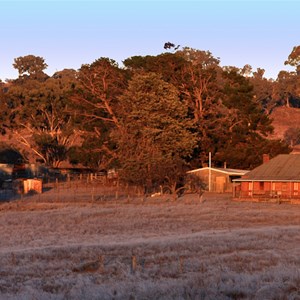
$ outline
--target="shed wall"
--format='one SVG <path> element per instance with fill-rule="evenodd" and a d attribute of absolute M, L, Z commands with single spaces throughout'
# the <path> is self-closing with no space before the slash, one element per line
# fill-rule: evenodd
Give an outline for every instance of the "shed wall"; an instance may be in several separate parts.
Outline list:
<path fill-rule="evenodd" d="M 232 192 L 233 188 L 233 184 L 230 179 L 230 175 L 220 172 L 215 171 L 217 170 L 211 170 L 211 191 L 213 192 L 217 192 L 221 193 L 226 192 Z M 207 190 L 209 190 L 209 171 L 210 170 L 206 169 L 204 170 L 200 170 L 196 172 L 191 173 L 198 177 L 204 183 L 206 191 Z"/>

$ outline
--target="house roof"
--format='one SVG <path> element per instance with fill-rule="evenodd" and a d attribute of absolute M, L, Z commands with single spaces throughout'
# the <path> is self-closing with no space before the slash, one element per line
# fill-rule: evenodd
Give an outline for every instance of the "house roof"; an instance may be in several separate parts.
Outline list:
<path fill-rule="evenodd" d="M 233 181 L 300 181 L 300 154 L 281 154 L 272 159 L 268 162 L 263 164 L 244 175 L 242 179 L 238 179 Z"/>
<path fill-rule="evenodd" d="M 228 175 L 232 175 L 241 176 L 249 172 L 248 170 L 232 169 L 228 168 L 224 168 L 204 167 L 205 168 L 200 168 L 189 171 L 186 173 L 196 173 L 203 170 L 208 170 L 210 169 L 217 172 L 223 173 Z"/>

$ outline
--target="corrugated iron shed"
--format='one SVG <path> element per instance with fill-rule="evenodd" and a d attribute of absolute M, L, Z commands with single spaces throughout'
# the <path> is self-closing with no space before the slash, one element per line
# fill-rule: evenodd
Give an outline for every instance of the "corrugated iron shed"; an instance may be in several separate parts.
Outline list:
<path fill-rule="evenodd" d="M 229 175 L 234 175 L 241 176 L 250 171 L 246 170 L 235 169 L 225 168 L 218 168 L 210 167 L 212 168 L 206 167 L 202 168 L 201 168 L 188 171 L 187 173 L 196 173 L 203 170 L 207 170 L 211 169 L 213 171 L 220 172 Z"/>
<path fill-rule="evenodd" d="M 249 172 L 241 179 L 233 180 L 236 181 L 273 181 L 300 181 L 300 154 L 281 154 L 272 159 L 268 162 L 263 164 Z"/>

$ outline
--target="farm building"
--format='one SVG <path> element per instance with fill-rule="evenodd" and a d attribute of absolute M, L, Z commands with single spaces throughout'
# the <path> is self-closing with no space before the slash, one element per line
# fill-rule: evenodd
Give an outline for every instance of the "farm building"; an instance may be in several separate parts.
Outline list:
<path fill-rule="evenodd" d="M 250 171 L 244 170 L 224 168 L 204 167 L 203 168 L 195 169 L 187 172 L 189 181 L 193 182 L 195 178 L 200 179 L 201 184 L 203 189 L 213 192 L 217 192 L 221 193 L 226 192 L 232 192 L 233 188 L 233 179 L 241 178 L 245 174 Z"/>
<path fill-rule="evenodd" d="M 27 194 L 30 190 L 34 190 L 39 193 L 43 192 L 42 191 L 42 180 L 36 179 L 39 169 L 37 165 L 33 164 L 26 164 L 25 160 L 21 154 L 17 150 L 7 148 L 0 150 L 0 189 L 12 189 L 18 192 Z"/>
<path fill-rule="evenodd" d="M 234 188 L 233 197 L 236 199 L 251 199 L 255 200 L 268 199 L 268 200 L 275 199 L 300 199 L 300 154 L 281 154 L 270 160 L 266 160 L 263 164 L 244 175 L 242 178 L 234 180 Z"/>

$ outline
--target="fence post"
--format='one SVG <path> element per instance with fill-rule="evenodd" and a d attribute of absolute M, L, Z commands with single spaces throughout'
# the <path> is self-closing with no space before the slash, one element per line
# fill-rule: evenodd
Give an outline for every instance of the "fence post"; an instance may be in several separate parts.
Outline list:
<path fill-rule="evenodd" d="M 116 201 L 117 200 L 119 196 L 119 178 L 117 181 L 117 187 L 115 197 Z"/>
<path fill-rule="evenodd" d="M 94 187 L 92 187 L 92 202 L 94 202 Z"/>
<path fill-rule="evenodd" d="M 71 185 L 70 175 L 68 172 L 67 177 L 68 186 L 70 189 Z"/>
<path fill-rule="evenodd" d="M 136 265 L 137 267 L 136 260 L 136 256 L 134 255 L 132 255 L 131 264 L 131 272 L 133 275 L 136 271 Z"/>
<path fill-rule="evenodd" d="M 11 262 L 14 267 L 17 263 L 16 257 L 14 253 L 12 251 L 11 256 Z"/>
<path fill-rule="evenodd" d="M 56 194 L 56 200 L 58 203 L 59 199 L 59 189 L 57 187 Z"/>
<path fill-rule="evenodd" d="M 100 255 L 99 258 L 99 270 L 101 273 L 105 271 L 104 266 L 104 255 Z"/>
<path fill-rule="evenodd" d="M 179 272 L 182 273 L 184 272 L 184 261 L 182 256 L 180 256 L 179 259 Z"/>

